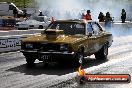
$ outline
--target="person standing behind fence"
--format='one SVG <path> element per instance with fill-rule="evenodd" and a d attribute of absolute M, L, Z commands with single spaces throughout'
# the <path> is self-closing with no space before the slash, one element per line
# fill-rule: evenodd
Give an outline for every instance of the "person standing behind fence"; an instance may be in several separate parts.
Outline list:
<path fill-rule="evenodd" d="M 126 12 L 123 8 L 122 10 L 121 16 L 122 22 L 123 23 L 125 23 L 126 16 Z"/>
<path fill-rule="evenodd" d="M 38 16 L 44 16 L 41 10 Z"/>
<path fill-rule="evenodd" d="M 104 22 L 105 18 L 104 14 L 101 12 L 100 13 L 98 17 L 99 21 L 100 22 Z"/>
<path fill-rule="evenodd" d="M 109 12 L 107 12 L 105 18 L 105 26 L 106 28 L 110 28 L 111 26 L 112 18 Z"/>
<path fill-rule="evenodd" d="M 92 20 L 92 18 L 90 12 L 91 14 L 90 10 L 87 10 L 87 13 L 84 18 L 87 20 Z"/>

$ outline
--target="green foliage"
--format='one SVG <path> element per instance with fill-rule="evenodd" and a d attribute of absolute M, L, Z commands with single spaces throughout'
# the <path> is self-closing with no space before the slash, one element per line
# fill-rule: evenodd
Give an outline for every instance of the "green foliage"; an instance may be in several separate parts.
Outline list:
<path fill-rule="evenodd" d="M 15 4 L 16 6 L 21 7 L 32 7 L 34 4 L 34 0 L 0 0 L 0 2 L 11 2 Z"/>

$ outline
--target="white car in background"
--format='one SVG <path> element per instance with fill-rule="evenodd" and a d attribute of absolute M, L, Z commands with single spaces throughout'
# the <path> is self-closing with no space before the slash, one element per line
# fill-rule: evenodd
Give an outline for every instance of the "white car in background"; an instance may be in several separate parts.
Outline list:
<path fill-rule="evenodd" d="M 1 0 L 0 1 L 0 16 L 13 16 L 14 14 L 13 15 L 13 10 L 15 7 L 18 13 L 18 17 L 23 15 L 23 11 L 18 8 L 14 3 L 6 2 L 1 2 Z M 6 1 L 7 0 L 5 0 L 5 1 Z"/>
<path fill-rule="evenodd" d="M 21 22 L 17 22 L 15 26 L 16 29 L 21 30 L 34 29 L 45 29 L 51 22 L 49 17 L 45 16 L 36 16 L 38 17 L 33 17 L 29 19 L 25 20 Z"/>

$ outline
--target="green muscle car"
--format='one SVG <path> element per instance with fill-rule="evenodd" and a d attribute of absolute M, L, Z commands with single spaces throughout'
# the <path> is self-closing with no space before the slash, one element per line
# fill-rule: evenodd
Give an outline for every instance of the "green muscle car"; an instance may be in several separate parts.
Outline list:
<path fill-rule="evenodd" d="M 75 19 L 77 20 L 57 20 L 53 22 L 40 34 L 29 37 L 23 40 L 22 39 L 21 50 L 26 59 L 27 64 L 30 65 L 34 64 L 35 60 L 37 59 L 44 62 L 51 62 L 68 63 L 73 62 L 73 64 L 79 64 L 83 62 L 85 56 L 89 56 L 93 54 L 95 55 L 95 58 L 100 60 L 107 59 L 108 52 L 108 48 L 112 45 L 113 38 L 111 33 L 104 30 L 100 24 L 94 21 L 79 20 Z"/>

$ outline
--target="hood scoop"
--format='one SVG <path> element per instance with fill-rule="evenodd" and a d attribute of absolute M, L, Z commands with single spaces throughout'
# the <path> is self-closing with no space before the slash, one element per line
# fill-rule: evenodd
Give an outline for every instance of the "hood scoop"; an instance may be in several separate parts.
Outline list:
<path fill-rule="evenodd" d="M 63 36 L 64 32 L 63 30 L 52 29 L 48 29 L 45 31 L 46 37 L 46 39 L 49 39 L 54 40 L 60 37 L 61 37 L 62 34 Z"/>

